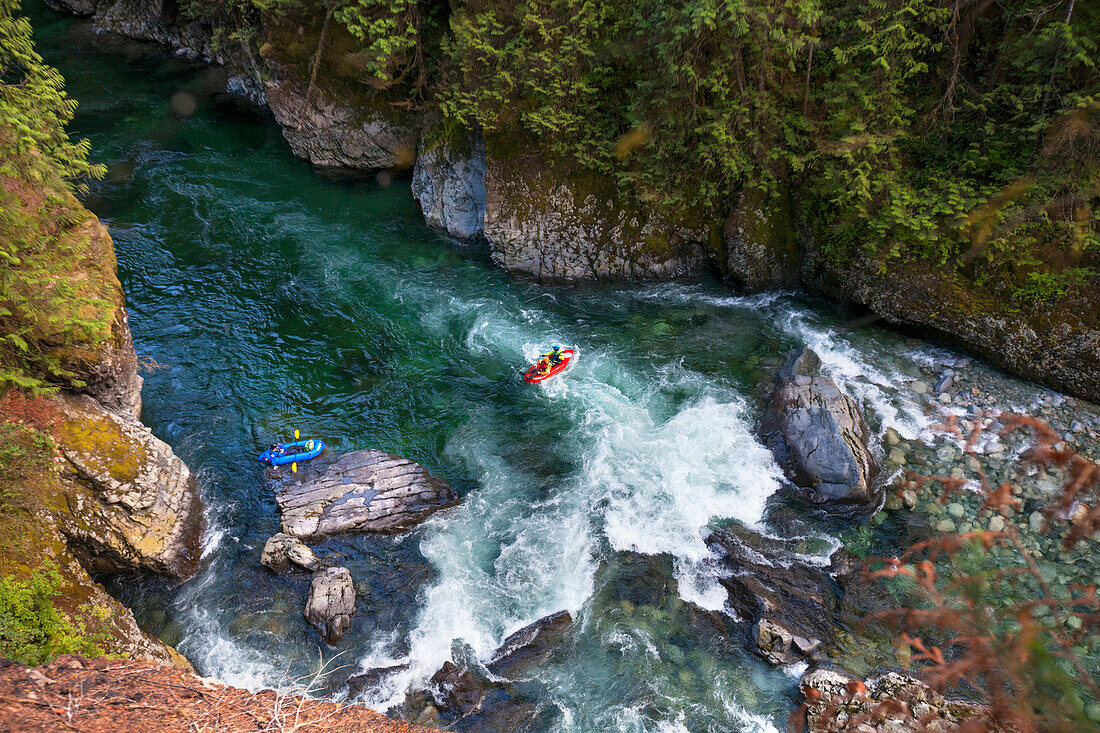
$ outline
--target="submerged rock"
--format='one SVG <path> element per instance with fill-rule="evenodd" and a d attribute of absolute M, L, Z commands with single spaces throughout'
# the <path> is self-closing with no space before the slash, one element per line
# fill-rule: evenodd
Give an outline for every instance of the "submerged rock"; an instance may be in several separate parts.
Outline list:
<path fill-rule="evenodd" d="M 448 661 L 432 676 L 425 691 L 412 693 L 398 711 L 407 719 L 421 721 L 431 718 L 453 731 L 493 731 L 497 733 L 517 733 L 542 728 L 536 725 L 540 714 L 538 704 L 540 683 L 527 679 L 531 673 L 546 662 L 561 644 L 572 627 L 573 620 L 569 611 L 562 611 L 538 620 L 507 637 L 488 662 L 483 665 L 474 659 L 470 650 L 455 652 L 457 663 Z M 377 672 L 372 670 L 348 680 L 352 695 L 379 682 Z"/>
<path fill-rule="evenodd" d="M 312 550 L 297 538 L 284 533 L 278 533 L 267 540 L 264 547 L 261 558 L 261 564 L 277 573 L 286 572 L 293 565 L 305 570 L 314 571 L 321 569 L 322 563 Z"/>
<path fill-rule="evenodd" d="M 435 512 L 458 501 L 458 494 L 444 482 L 432 476 L 422 465 L 378 450 L 366 449 L 346 454 L 327 464 L 318 459 L 301 467 L 298 475 L 285 471 L 275 485 L 276 499 L 282 514 L 282 532 L 300 539 L 359 531 L 391 534 L 411 528 Z"/>
<path fill-rule="evenodd" d="M 59 447 L 65 459 L 60 476 L 65 504 L 56 510 L 59 526 L 87 567 L 94 572 L 114 573 L 142 569 L 176 577 L 188 574 L 198 556 L 202 511 L 196 483 L 186 465 L 172 452 L 171 448 L 135 419 L 110 412 L 88 396 L 65 395 L 56 400 L 64 416 L 55 431 Z"/>
<path fill-rule="evenodd" d="M 485 146 L 480 134 L 471 134 L 463 147 L 442 144 L 430 145 L 422 138 L 413 174 L 412 191 L 418 200 L 427 224 L 443 230 L 461 241 L 475 241 L 484 235 L 486 157 Z"/>
<path fill-rule="evenodd" d="M 776 390 L 762 420 L 761 431 L 766 442 L 789 479 L 798 487 L 805 498 L 818 503 L 828 502 L 869 503 L 877 497 L 872 482 L 878 472 L 868 446 L 870 434 L 859 409 L 852 399 L 840 391 L 834 381 L 819 374 L 820 359 L 812 350 L 804 349 L 792 354 L 779 371 Z"/>
<path fill-rule="evenodd" d="M 318 572 L 313 576 L 304 612 L 305 619 L 318 629 L 329 644 L 336 644 L 351 625 L 351 621 L 355 608 L 355 590 L 350 571 L 343 567 L 335 567 Z"/>

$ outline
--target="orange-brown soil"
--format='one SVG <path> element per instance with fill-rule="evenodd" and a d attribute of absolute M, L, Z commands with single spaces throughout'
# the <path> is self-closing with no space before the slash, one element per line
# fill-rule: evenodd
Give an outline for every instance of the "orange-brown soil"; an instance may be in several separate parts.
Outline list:
<path fill-rule="evenodd" d="M 37 668 L 30 668 L 0 659 L 0 733 L 30 733 L 40 731 L 76 731 L 86 733 L 240 733 L 258 731 L 299 731 L 306 733 L 431 733 L 431 729 L 396 721 L 361 706 L 313 700 L 273 691 L 254 693 L 216 683 L 187 672 L 154 663 L 103 658 L 89 659 L 67 654 Z"/>

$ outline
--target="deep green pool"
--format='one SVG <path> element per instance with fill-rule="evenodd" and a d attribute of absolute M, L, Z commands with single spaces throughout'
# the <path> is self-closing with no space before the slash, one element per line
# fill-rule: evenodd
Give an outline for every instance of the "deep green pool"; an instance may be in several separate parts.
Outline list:
<path fill-rule="evenodd" d="M 425 226 L 407 183 L 326 181 L 293 156 L 271 119 L 204 93 L 205 73 L 158 56 L 94 49 L 85 23 L 35 15 L 40 49 L 61 70 L 80 106 L 72 131 L 92 140 L 93 157 L 111 169 L 87 201 L 114 236 L 138 354 L 162 366 L 146 374 L 144 420 L 196 471 L 209 512 L 202 567 L 196 577 L 177 586 L 158 579 L 119 578 L 111 584 L 147 628 L 179 647 L 204 674 L 247 686 L 280 685 L 311 670 L 322 642 L 301 617 L 308 577 L 276 577 L 258 565 L 263 542 L 279 528 L 274 502 L 253 456 L 298 429 L 340 451 L 373 446 L 419 461 L 460 490 L 464 502 L 402 538 L 336 538 L 319 549 L 352 569 L 359 593 L 356 623 L 339 648 L 338 669 L 317 694 L 339 694 L 345 678 L 358 669 L 410 661 L 411 671 L 391 677 L 369 702 L 383 707 L 455 654 L 489 655 L 506 634 L 548 613 L 569 608 L 580 623 L 557 659 L 539 673 L 545 727 L 557 731 L 783 730 L 794 703 L 795 670 L 774 670 L 730 643 L 692 628 L 682 600 L 721 608 L 703 539 L 713 522 L 738 521 L 760 528 L 766 500 L 779 487 L 779 471 L 753 435 L 760 389 L 784 351 L 803 342 L 815 345 L 834 374 L 871 409 L 872 423 L 912 434 L 922 426 L 918 411 L 891 387 L 903 341 L 883 332 L 832 334 L 830 312 L 793 296 L 740 298 L 718 283 L 554 288 L 517 281 L 493 268 L 483 250 L 456 245 Z M 543 388 L 527 387 L 517 376 L 536 353 L 554 343 L 577 347 L 578 365 Z M 830 534 L 808 528 L 801 548 L 809 558 L 824 558 L 835 544 Z"/>

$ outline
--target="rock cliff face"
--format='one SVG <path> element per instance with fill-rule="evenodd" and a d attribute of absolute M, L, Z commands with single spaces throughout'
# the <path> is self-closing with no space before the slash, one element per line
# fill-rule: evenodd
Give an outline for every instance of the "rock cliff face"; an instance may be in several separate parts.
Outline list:
<path fill-rule="evenodd" d="M 95 31 L 116 33 L 134 39 L 154 42 L 171 47 L 177 55 L 190 61 L 213 61 L 215 57 L 210 44 L 211 34 L 201 23 L 179 17 L 176 3 L 172 0 L 94 0 L 93 19 Z M 83 11 L 92 3 L 87 0 L 55 0 L 57 4 L 78 5 Z"/>
<path fill-rule="evenodd" d="M 169 448 L 137 420 L 110 412 L 87 396 L 63 395 L 57 402 L 64 416 L 55 431 L 65 461 L 61 474 L 64 503 L 56 508 L 60 528 L 91 570 L 110 573 L 142 569 L 177 577 L 187 574 L 197 557 L 202 513 L 195 482 L 186 466 Z"/>
<path fill-rule="evenodd" d="M 668 279 L 697 272 L 707 265 L 704 243 L 709 237 L 705 230 L 671 222 L 653 213 L 621 205 L 610 182 L 588 174 L 551 170 L 538 162 L 520 158 L 496 159 L 490 153 L 486 175 L 485 233 L 495 263 L 510 271 L 559 280 L 625 280 Z"/>
<path fill-rule="evenodd" d="M 795 289 L 799 282 L 799 255 L 797 241 L 791 220 L 789 203 L 785 196 L 770 202 L 756 189 L 748 188 L 742 193 L 735 209 L 723 226 L 725 252 L 724 275 L 748 290 Z"/>
<path fill-rule="evenodd" d="M 368 111 L 342 101 L 335 101 L 323 90 L 315 90 L 306 103 L 307 87 L 295 76 L 295 67 L 269 57 L 265 63 L 267 74 L 264 81 L 267 102 L 292 150 L 296 155 L 323 169 L 352 169 L 372 171 L 388 169 L 406 170 L 413 164 L 418 134 L 417 126 L 397 122 L 390 116 Z"/>
<path fill-rule="evenodd" d="M 472 134 L 465 145 L 460 147 L 450 145 L 429 143 L 422 137 L 413 174 L 412 191 L 419 202 L 426 221 L 430 226 L 444 230 L 457 239 L 468 242 L 480 240 L 484 235 L 486 196 L 486 154 L 484 142 L 479 134 Z"/>

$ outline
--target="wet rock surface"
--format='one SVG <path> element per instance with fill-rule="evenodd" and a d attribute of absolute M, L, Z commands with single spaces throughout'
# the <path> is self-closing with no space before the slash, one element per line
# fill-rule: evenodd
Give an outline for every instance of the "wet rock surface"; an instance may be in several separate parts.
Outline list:
<path fill-rule="evenodd" d="M 313 551 L 296 537 L 282 533 L 278 533 L 267 540 L 263 549 L 261 559 L 261 564 L 277 573 L 282 573 L 295 568 L 304 570 L 315 571 L 320 570 L 323 564 Z"/>
<path fill-rule="evenodd" d="M 315 626 L 328 643 L 336 644 L 350 627 L 355 608 L 355 600 L 356 594 L 350 571 L 343 567 L 327 568 L 317 573 L 312 578 L 304 613 L 306 620 Z"/>
<path fill-rule="evenodd" d="M 66 460 L 60 475 L 66 504 L 55 513 L 63 533 L 90 571 L 112 573 L 141 569 L 176 577 L 187 575 L 198 556 L 202 514 L 197 485 L 186 465 L 142 423 L 109 411 L 87 396 L 65 395 L 56 400 L 64 416 L 56 431 L 59 446 Z"/>
<path fill-rule="evenodd" d="M 791 354 L 779 371 L 776 389 L 761 424 L 761 433 L 782 468 L 804 497 L 815 502 L 869 503 L 876 499 L 876 489 L 873 483 L 878 471 L 868 445 L 870 434 L 859 408 L 851 398 L 842 392 L 834 381 L 820 374 L 820 359 L 812 350 L 805 349 Z"/>
<path fill-rule="evenodd" d="M 520 733 L 534 729 L 543 714 L 537 704 L 540 683 L 527 679 L 548 661 L 572 628 L 573 619 L 569 611 L 562 611 L 538 620 L 507 637 L 488 662 L 482 665 L 468 652 L 455 654 L 458 663 L 447 661 L 430 679 L 427 690 L 410 695 L 397 712 L 403 717 L 417 722 L 439 724 L 456 731 L 492 731 L 502 733 Z M 376 682 L 376 675 L 369 672 L 349 680 L 349 688 L 353 694 Z"/>
<path fill-rule="evenodd" d="M 720 583 L 728 592 L 728 605 L 740 619 L 752 625 L 749 637 L 754 650 L 773 665 L 822 658 L 825 645 L 833 638 L 834 616 L 839 603 L 840 589 L 825 569 L 790 561 L 788 553 L 766 541 L 761 536 L 739 527 L 729 527 L 715 532 L 707 538 L 707 543 L 719 558 Z"/>
<path fill-rule="evenodd" d="M 444 482 L 431 475 L 426 468 L 408 460 L 378 450 L 366 449 L 346 454 L 334 460 L 326 460 L 323 456 L 299 467 L 296 475 L 283 468 L 274 482 L 275 495 L 282 515 L 281 521 L 283 533 L 302 539 L 352 532 L 397 533 L 413 527 L 435 512 L 459 501 L 457 493 Z"/>

